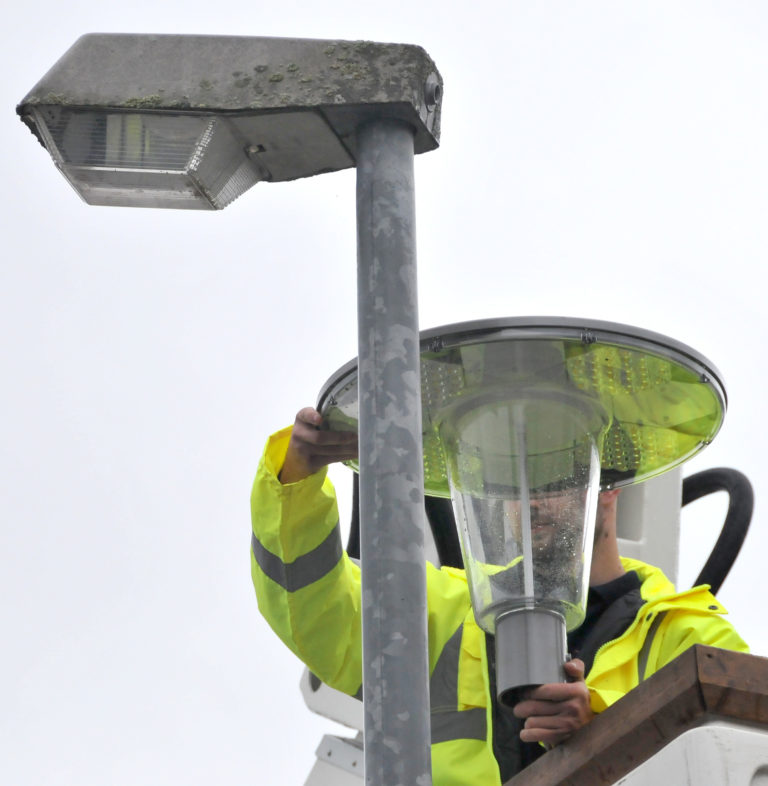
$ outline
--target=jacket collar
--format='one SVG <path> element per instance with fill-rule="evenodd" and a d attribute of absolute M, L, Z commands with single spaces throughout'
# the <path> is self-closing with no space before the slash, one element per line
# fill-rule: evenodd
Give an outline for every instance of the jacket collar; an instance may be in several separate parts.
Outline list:
<path fill-rule="evenodd" d="M 714 597 L 709 591 L 709 585 L 700 585 L 684 591 L 678 592 L 673 584 L 659 568 L 635 559 L 622 557 L 621 560 L 625 570 L 633 570 L 637 572 L 642 583 L 641 590 L 641 595 L 644 601 L 656 604 L 673 604 L 678 607 L 701 608 L 722 613 L 727 613 L 725 609 Z"/>

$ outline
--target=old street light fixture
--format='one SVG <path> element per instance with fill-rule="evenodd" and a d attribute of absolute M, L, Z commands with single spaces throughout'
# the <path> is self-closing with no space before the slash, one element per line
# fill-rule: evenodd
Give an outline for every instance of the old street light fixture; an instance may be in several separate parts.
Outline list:
<path fill-rule="evenodd" d="M 443 83 L 433 61 L 421 47 L 397 44 L 243 37 L 92 34 L 80 38 L 18 105 L 17 111 L 82 198 L 92 205 L 221 209 L 259 181 L 289 181 L 354 166 L 357 170 L 358 304 L 360 377 L 359 416 L 360 449 L 367 459 L 361 471 L 363 622 L 363 683 L 366 781 L 378 784 L 431 782 L 425 573 L 421 506 L 422 464 L 420 387 L 412 382 L 419 374 L 413 155 L 438 147 Z M 408 586 L 414 604 L 406 606 L 399 601 L 402 588 Z M 396 520 L 388 514 L 393 507 L 400 512 Z"/>
<path fill-rule="evenodd" d="M 617 324 L 594 321 L 538 317 L 464 323 L 427 331 L 421 335 L 421 371 L 425 493 L 452 498 L 477 624 L 495 636 L 496 686 L 500 701 L 512 705 L 523 687 L 562 680 L 567 632 L 579 626 L 584 619 L 598 490 L 631 484 L 660 474 L 688 459 L 710 442 L 721 426 L 726 403 L 723 386 L 712 364 L 690 348 L 658 334 Z M 357 369 L 354 361 L 336 372 L 322 389 L 318 404 L 331 428 L 355 429 L 357 414 Z"/>
<path fill-rule="evenodd" d="M 286 181 L 356 166 L 356 130 L 367 120 L 386 118 L 406 122 L 413 131 L 415 153 L 433 149 L 438 145 L 441 83 L 432 60 L 417 46 L 360 42 L 221 36 L 93 34 L 82 36 L 24 98 L 16 110 L 53 157 L 58 168 L 88 204 L 220 210 L 258 181 Z"/>

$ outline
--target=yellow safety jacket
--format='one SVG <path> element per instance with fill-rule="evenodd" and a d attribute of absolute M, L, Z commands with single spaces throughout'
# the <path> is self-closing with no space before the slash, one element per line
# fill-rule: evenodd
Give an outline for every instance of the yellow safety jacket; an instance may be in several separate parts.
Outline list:
<path fill-rule="evenodd" d="M 362 651 L 359 568 L 342 550 L 335 493 L 324 470 L 296 483 L 282 485 L 276 476 L 284 460 L 291 428 L 271 436 L 256 475 L 251 498 L 253 534 L 251 560 L 252 576 L 261 613 L 285 644 L 325 683 L 348 694 L 361 695 Z M 500 786 L 499 767 L 493 753 L 493 729 L 485 635 L 474 620 L 464 570 L 427 566 L 427 588 L 433 783 L 437 786 Z M 644 603 L 623 635 L 600 646 L 586 680 L 594 712 L 602 711 L 693 644 L 700 643 L 745 652 L 748 647 L 722 615 L 727 612 L 704 585 L 679 594 L 660 570 L 635 560 L 623 559 L 625 569 L 638 571 Z"/>

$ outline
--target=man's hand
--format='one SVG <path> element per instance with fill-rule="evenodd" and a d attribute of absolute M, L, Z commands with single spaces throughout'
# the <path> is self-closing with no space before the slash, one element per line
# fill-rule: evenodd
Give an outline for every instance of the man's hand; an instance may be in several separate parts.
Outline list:
<path fill-rule="evenodd" d="M 356 458 L 358 451 L 357 432 L 348 432 L 321 430 L 322 417 L 314 408 L 308 407 L 303 409 L 297 414 L 284 463 L 279 475 L 282 484 L 296 482 L 314 473 L 327 464 Z"/>
<path fill-rule="evenodd" d="M 591 711 L 589 693 L 584 680 L 584 663 L 578 659 L 567 662 L 564 666 L 569 682 L 542 685 L 532 690 L 524 700 L 515 705 L 513 712 L 516 717 L 525 719 L 524 727 L 520 734 L 521 739 L 526 742 L 542 742 L 549 745 L 556 745 L 567 739 L 576 731 L 591 721 L 595 714 Z"/>

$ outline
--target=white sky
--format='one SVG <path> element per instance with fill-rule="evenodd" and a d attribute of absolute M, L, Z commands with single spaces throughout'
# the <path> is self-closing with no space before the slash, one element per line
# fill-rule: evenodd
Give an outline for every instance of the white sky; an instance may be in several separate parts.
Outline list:
<path fill-rule="evenodd" d="M 442 147 L 416 160 L 421 327 L 479 318 L 539 314 L 583 316 L 635 324 L 690 344 L 720 367 L 731 407 L 720 436 L 685 472 L 721 465 L 739 467 L 756 485 L 756 515 L 746 547 L 719 596 L 756 653 L 768 654 L 763 585 L 768 538 L 761 519 L 768 482 L 762 477 L 766 382 L 763 272 L 768 246 L 768 5 L 758 0 L 519 2 L 480 0 L 455 10 L 432 0 L 371 5 L 348 2 L 252 3 L 136 0 L 128 4 L 77 0 L 64 6 L 47 1 L 16 6 L 4 24 L 2 48 L 3 252 L 0 270 L 0 327 L 2 331 L 0 589 L 0 783 L 21 786 L 200 784 L 302 786 L 322 734 L 336 729 L 304 708 L 297 686 L 301 668 L 258 615 L 249 577 L 249 489 L 264 439 L 315 398 L 326 377 L 356 353 L 354 171 L 280 185 L 259 185 L 221 213 L 90 208 L 78 199 L 12 109 L 77 37 L 86 32 L 210 33 L 380 40 L 422 44 L 445 77 Z M 725 504 L 702 501 L 684 517 L 682 585 L 692 582 L 713 541 Z"/>

